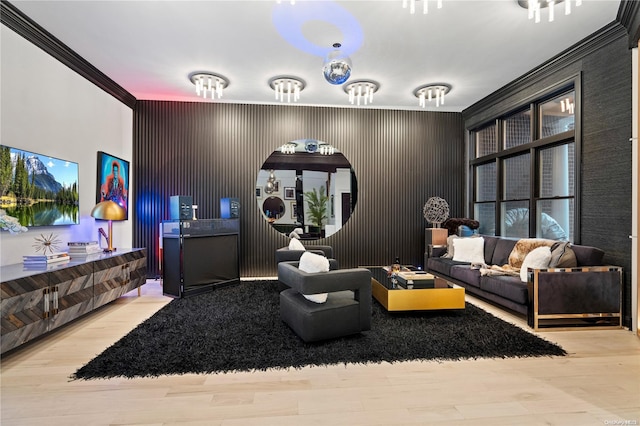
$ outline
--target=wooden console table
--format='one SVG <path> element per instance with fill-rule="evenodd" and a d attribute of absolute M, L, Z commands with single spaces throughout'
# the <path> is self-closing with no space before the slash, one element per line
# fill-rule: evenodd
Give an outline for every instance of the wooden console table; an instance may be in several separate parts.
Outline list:
<path fill-rule="evenodd" d="M 112 253 L 101 253 L 79 258 L 74 258 L 62 264 L 53 264 L 34 267 L 27 267 L 21 263 L 0 267 L 1 338 L 0 345 L 0 353 L 4 353 L 100 307 L 139 287 L 145 283 L 147 266 L 146 249 L 141 248 L 119 249 Z"/>

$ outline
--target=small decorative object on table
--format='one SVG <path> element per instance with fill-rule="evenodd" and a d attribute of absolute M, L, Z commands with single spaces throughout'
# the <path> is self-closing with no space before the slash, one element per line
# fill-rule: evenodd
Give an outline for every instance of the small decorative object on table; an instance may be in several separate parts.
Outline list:
<path fill-rule="evenodd" d="M 423 208 L 423 213 L 425 218 L 428 222 L 432 223 L 435 228 L 439 228 L 442 223 L 449 217 L 449 206 L 447 202 L 443 199 L 439 197 L 432 197 L 428 199 Z"/>
<path fill-rule="evenodd" d="M 85 256 L 93 254 L 102 252 L 98 241 L 78 241 L 74 242 L 68 242 L 68 253 L 73 256 Z"/>
<path fill-rule="evenodd" d="M 51 233 L 48 237 L 41 233 L 40 238 L 36 237 L 33 246 L 37 254 L 40 250 L 45 256 L 48 252 L 52 254 L 59 251 L 59 246 L 62 242 L 59 240 L 57 235 Z"/>
<path fill-rule="evenodd" d="M 60 262 L 68 261 L 70 258 L 67 252 L 51 252 L 50 254 L 34 255 L 27 255 L 23 256 L 23 263 L 26 265 L 43 265 Z"/>

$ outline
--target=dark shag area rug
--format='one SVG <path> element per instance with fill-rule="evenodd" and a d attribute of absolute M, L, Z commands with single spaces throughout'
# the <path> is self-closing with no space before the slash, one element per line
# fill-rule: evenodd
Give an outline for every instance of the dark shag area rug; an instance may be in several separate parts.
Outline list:
<path fill-rule="evenodd" d="M 395 362 L 411 360 L 449 360 L 567 355 L 562 348 L 502 320 L 468 303 L 463 311 L 388 313 L 374 299 L 372 313 L 372 330 L 358 335 L 312 344 L 303 343 L 280 319 L 278 285 L 277 281 L 246 282 L 183 299 L 175 299 L 124 337 L 77 371 L 71 378 L 78 379 L 152 377 L 163 375 L 194 373 L 213 373 L 264 370 L 272 368 L 298 368 L 309 365 L 318 366 L 334 364 Z"/>

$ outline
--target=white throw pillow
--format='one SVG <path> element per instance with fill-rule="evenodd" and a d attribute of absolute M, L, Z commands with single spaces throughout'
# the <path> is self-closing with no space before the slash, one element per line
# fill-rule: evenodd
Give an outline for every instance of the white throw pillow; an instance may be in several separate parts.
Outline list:
<path fill-rule="evenodd" d="M 289 246 L 288 245 L 289 250 L 302 250 L 302 251 L 306 250 L 304 246 L 298 239 L 294 238 L 293 237 L 290 241 Z"/>
<path fill-rule="evenodd" d="M 289 238 L 301 239 L 300 238 L 300 237 L 298 233 L 297 234 L 295 230 L 293 231 L 289 234 Z"/>
<path fill-rule="evenodd" d="M 301 255 L 299 265 L 299 269 L 308 273 L 313 273 L 328 272 L 330 268 L 329 261 L 326 257 L 310 252 L 306 252 Z M 316 303 L 322 303 L 326 302 L 329 293 L 319 293 L 321 294 L 303 295 L 306 299 Z"/>
<path fill-rule="evenodd" d="M 447 237 L 447 252 L 441 257 L 446 258 L 453 259 L 454 255 L 454 248 L 453 241 L 456 239 L 462 238 L 460 237 L 456 235 L 452 235 Z"/>
<path fill-rule="evenodd" d="M 453 239 L 454 255 L 452 260 L 456 261 L 474 263 L 484 263 L 484 238 L 480 237 L 471 237 L 467 238 L 459 238 Z"/>
<path fill-rule="evenodd" d="M 527 268 L 532 268 L 536 269 L 547 268 L 551 259 L 551 252 L 550 247 L 546 246 L 542 246 L 535 249 L 528 253 L 523 261 L 520 272 L 520 277 L 522 282 L 527 282 Z"/>

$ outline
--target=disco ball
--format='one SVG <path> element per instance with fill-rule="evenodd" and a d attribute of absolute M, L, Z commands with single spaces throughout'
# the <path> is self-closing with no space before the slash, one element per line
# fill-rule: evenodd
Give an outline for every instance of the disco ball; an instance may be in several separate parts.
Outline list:
<path fill-rule="evenodd" d="M 339 50 L 340 44 L 336 43 L 333 50 L 327 55 L 323 64 L 323 73 L 325 78 L 330 84 L 341 85 L 349 79 L 352 66 L 350 58 L 344 54 Z"/>

